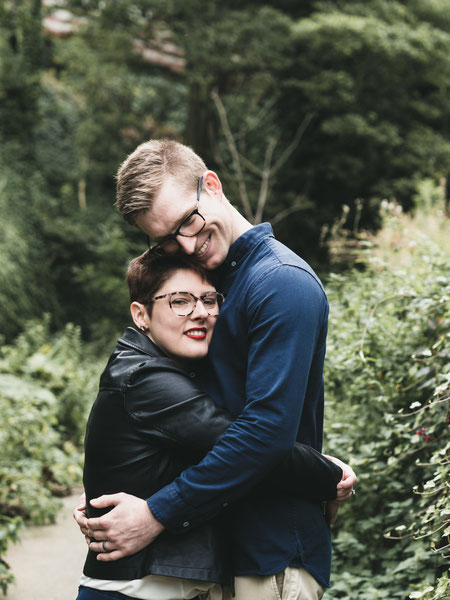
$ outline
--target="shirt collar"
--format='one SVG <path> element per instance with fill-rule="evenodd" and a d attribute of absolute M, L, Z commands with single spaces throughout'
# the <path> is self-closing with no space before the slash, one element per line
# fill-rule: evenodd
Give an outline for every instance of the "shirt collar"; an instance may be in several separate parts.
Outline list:
<path fill-rule="evenodd" d="M 239 265 L 246 256 L 258 245 L 265 239 L 270 237 L 274 237 L 272 226 L 268 223 L 264 223 L 254 226 L 239 237 L 231 246 L 227 256 L 223 264 L 224 268 L 234 268 Z"/>

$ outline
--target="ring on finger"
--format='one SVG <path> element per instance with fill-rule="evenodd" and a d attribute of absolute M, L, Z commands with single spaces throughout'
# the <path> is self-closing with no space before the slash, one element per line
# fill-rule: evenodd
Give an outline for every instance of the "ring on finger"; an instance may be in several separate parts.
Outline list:
<path fill-rule="evenodd" d="M 102 543 L 103 551 L 107 553 L 111 552 L 113 550 L 108 550 L 106 546 L 106 544 L 108 540 L 103 540 Z"/>

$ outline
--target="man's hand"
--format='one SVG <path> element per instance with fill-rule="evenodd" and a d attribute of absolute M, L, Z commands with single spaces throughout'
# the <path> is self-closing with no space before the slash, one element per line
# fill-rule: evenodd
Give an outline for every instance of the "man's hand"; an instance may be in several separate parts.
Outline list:
<path fill-rule="evenodd" d="M 340 504 L 349 499 L 355 492 L 353 486 L 356 483 L 357 479 L 356 475 L 351 467 L 337 458 L 327 455 L 323 455 L 329 460 L 337 464 L 342 469 L 343 473 L 341 480 L 337 486 L 337 496 L 335 500 L 327 502 L 326 509 L 326 516 L 330 524 L 333 524 L 336 520 L 338 511 Z"/>
<path fill-rule="evenodd" d="M 101 517 L 86 519 L 80 506 L 74 511 L 74 516 L 82 531 L 90 540 L 89 545 L 90 549 L 98 553 L 97 560 L 106 562 L 116 560 L 135 553 L 153 542 L 156 538 L 165 528 L 152 514 L 145 500 L 125 493 L 118 493 L 110 495 L 104 495 L 90 502 L 93 507 L 98 508 L 114 507 L 111 511 Z"/>
<path fill-rule="evenodd" d="M 78 505 L 73 512 L 73 516 L 75 520 L 79 526 L 82 533 L 85 537 L 88 544 L 89 544 L 89 541 L 87 525 L 86 502 L 86 497 L 84 492 L 80 495 L 80 500 Z"/>

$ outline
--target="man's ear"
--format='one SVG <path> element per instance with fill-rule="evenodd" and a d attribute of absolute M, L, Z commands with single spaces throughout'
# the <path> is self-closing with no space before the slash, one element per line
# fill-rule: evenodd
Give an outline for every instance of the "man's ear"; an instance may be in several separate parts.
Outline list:
<path fill-rule="evenodd" d="M 222 187 L 221 182 L 217 174 L 214 171 L 208 170 L 203 174 L 204 189 L 208 192 L 213 194 L 217 194 L 222 195 Z"/>
<path fill-rule="evenodd" d="M 148 328 L 148 320 L 149 318 L 146 309 L 144 305 L 136 301 L 133 301 L 130 306 L 130 310 L 133 321 L 137 328 L 145 332 Z"/>

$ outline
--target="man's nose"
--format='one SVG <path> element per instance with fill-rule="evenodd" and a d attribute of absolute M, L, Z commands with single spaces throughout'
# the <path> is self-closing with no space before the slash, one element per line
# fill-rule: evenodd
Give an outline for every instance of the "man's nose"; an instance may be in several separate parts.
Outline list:
<path fill-rule="evenodd" d="M 190 255 L 194 253 L 195 251 L 197 240 L 197 236 L 189 237 L 182 236 L 178 235 L 177 237 L 177 241 L 183 252 Z"/>

